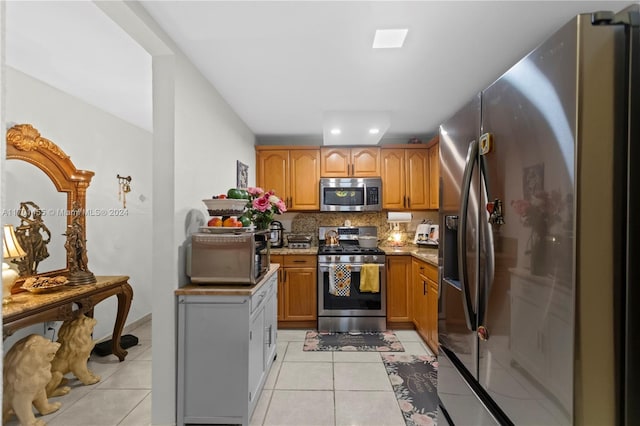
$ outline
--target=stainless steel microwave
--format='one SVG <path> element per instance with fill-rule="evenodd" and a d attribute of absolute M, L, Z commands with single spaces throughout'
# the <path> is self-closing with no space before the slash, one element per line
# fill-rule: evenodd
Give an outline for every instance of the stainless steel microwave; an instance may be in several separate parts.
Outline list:
<path fill-rule="evenodd" d="M 382 208 L 382 182 L 380 177 L 374 177 L 370 178 L 320 178 L 320 211 L 341 211 L 346 212 L 369 211 L 380 211 Z"/>

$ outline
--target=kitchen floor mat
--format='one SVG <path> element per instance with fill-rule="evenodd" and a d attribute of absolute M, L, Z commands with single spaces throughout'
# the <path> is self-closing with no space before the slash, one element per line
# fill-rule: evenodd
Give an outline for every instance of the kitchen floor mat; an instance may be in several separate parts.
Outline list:
<path fill-rule="evenodd" d="M 303 348 L 304 351 L 355 351 L 404 352 L 404 348 L 393 331 L 373 332 L 329 332 L 307 331 Z"/>
<path fill-rule="evenodd" d="M 438 364 L 436 356 L 426 355 L 381 354 L 383 362 L 400 408 L 407 426 L 436 425 L 437 421 L 438 402 L 437 385 L 437 374 Z"/>

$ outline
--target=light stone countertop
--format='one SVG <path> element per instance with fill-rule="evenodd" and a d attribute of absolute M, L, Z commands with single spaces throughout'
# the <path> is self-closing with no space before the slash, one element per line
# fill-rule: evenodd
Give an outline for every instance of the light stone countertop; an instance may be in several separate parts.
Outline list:
<path fill-rule="evenodd" d="M 386 255 L 409 255 L 421 260 L 425 261 L 435 266 L 438 266 L 438 249 L 421 247 L 414 244 L 408 244 L 399 247 L 385 246 L 380 246 L 381 249 L 384 250 Z M 313 246 L 308 249 L 291 249 L 286 247 L 280 248 L 271 248 L 270 250 L 271 255 L 316 255 L 318 250 L 318 246 Z"/>
<path fill-rule="evenodd" d="M 381 246 L 380 248 L 385 251 L 385 255 L 410 255 L 420 260 L 424 261 L 438 267 L 438 248 L 426 248 L 411 244 L 406 244 L 403 246 Z"/>

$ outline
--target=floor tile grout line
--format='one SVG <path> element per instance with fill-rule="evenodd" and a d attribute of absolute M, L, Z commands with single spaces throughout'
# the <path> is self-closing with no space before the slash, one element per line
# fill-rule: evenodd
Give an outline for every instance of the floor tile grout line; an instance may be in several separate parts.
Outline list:
<path fill-rule="evenodd" d="M 151 395 L 151 390 L 149 390 L 149 392 L 130 410 L 129 411 L 116 425 L 117 426 L 121 425 L 134 410 L 150 395 Z"/>

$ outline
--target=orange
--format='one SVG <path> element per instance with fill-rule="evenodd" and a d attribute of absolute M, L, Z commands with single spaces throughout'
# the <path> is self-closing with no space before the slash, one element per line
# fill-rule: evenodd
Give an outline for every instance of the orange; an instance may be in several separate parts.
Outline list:
<path fill-rule="evenodd" d="M 221 227 L 222 225 L 222 218 L 218 217 L 213 217 L 208 221 L 207 225 L 211 227 Z"/>
<path fill-rule="evenodd" d="M 237 218 L 234 215 L 223 220 L 222 225 L 224 227 L 234 227 L 238 226 L 235 224 L 240 223 L 240 226 L 242 226 L 241 222 L 238 222 Z"/>

